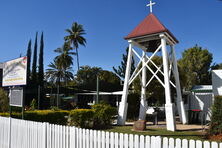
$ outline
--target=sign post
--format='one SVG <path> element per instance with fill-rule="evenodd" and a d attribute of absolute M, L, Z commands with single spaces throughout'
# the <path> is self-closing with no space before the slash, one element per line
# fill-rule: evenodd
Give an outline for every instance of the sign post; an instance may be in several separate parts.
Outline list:
<path fill-rule="evenodd" d="M 27 56 L 19 58 L 9 61 L 5 62 L 3 68 L 3 75 L 2 86 L 5 87 L 9 87 L 9 96 L 10 116 L 11 118 L 11 111 L 12 113 L 11 106 L 21 107 L 22 109 L 22 117 L 24 120 L 24 90 L 22 86 L 25 86 L 27 82 Z"/>

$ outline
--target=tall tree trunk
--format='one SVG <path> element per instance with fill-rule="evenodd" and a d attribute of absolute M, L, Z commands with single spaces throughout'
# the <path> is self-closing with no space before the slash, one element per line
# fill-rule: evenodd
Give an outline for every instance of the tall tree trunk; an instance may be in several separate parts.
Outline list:
<path fill-rule="evenodd" d="M 57 85 L 57 106 L 59 109 L 59 100 L 60 88 L 60 80 Z"/>
<path fill-rule="evenodd" d="M 76 48 L 77 61 L 78 71 L 79 69 L 79 60 L 78 49 Z"/>

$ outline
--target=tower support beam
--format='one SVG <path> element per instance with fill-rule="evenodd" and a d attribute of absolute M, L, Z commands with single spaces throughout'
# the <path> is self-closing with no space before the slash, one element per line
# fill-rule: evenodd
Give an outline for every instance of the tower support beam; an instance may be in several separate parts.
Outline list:
<path fill-rule="evenodd" d="M 166 39 L 163 33 L 160 35 L 162 48 L 163 63 L 164 75 L 165 91 L 165 110 L 166 118 L 167 130 L 174 131 L 176 130 L 175 120 L 174 111 L 174 103 L 173 105 L 171 101 L 170 84 L 169 72 L 168 57 L 166 43 Z"/>
<path fill-rule="evenodd" d="M 180 83 L 178 70 L 176 56 L 175 52 L 174 45 L 169 46 L 171 47 L 172 54 L 173 70 L 175 80 L 176 84 L 176 88 L 177 96 L 176 101 L 177 99 L 177 105 L 178 111 L 180 118 L 180 120 L 183 124 L 187 124 L 187 119 L 184 106 L 184 101 L 183 103 L 181 92 L 181 88 Z"/>
<path fill-rule="evenodd" d="M 120 125 L 125 125 L 126 118 L 128 105 L 127 100 L 128 95 L 129 81 L 131 69 L 132 57 L 132 43 L 133 42 L 129 41 L 129 48 L 128 52 L 127 65 L 125 74 L 125 78 L 124 82 L 123 91 L 122 97 L 119 107 L 118 113 L 118 117 L 117 124 Z"/>
<path fill-rule="evenodd" d="M 142 71 L 142 76 L 141 91 L 141 96 L 140 105 L 139 120 L 145 120 L 146 116 L 147 105 L 146 96 L 146 78 L 147 80 L 146 76 L 147 72 L 146 69 L 146 65 L 145 67 L 146 63 L 146 52 L 144 51 L 143 50 L 142 63 L 144 67 Z"/>

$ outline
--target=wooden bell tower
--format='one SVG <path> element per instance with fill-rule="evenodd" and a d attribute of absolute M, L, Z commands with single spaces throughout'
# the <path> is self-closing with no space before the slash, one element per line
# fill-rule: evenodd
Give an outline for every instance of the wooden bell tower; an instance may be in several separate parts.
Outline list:
<path fill-rule="evenodd" d="M 141 92 L 140 105 L 139 120 L 145 120 L 146 112 L 148 105 L 146 99 L 146 88 L 155 77 L 165 89 L 165 109 L 167 126 L 167 130 L 174 131 L 176 130 L 175 121 L 175 116 L 174 114 L 175 106 L 172 102 L 170 87 L 171 88 L 170 84 L 176 89 L 177 95 L 177 106 L 180 117 L 183 124 L 187 124 L 187 119 L 185 113 L 184 104 L 182 100 L 180 84 L 179 80 L 179 76 L 175 51 L 174 46 L 179 42 L 172 33 L 158 20 L 152 12 L 152 7 L 155 3 L 151 2 L 146 6 L 150 6 L 150 14 L 132 31 L 129 35 L 125 37 L 129 44 L 128 57 L 123 90 L 122 99 L 120 103 L 118 114 L 119 114 L 117 123 L 124 126 L 126 118 L 128 105 L 127 102 L 128 93 L 128 89 L 130 85 L 139 75 L 142 75 L 141 82 Z M 140 60 L 135 70 L 131 76 L 130 74 L 132 59 L 133 55 L 139 58 Z M 157 53 L 161 53 L 162 57 L 163 65 L 159 67 L 154 63 L 152 59 Z M 142 54 L 137 53 L 134 49 L 135 46 L 141 49 Z M 164 77 L 164 82 L 158 77 L 157 73 L 161 73 Z M 147 78 L 147 70 L 151 72 L 153 76 L 151 78 Z M 175 80 L 175 84 L 170 80 L 171 72 L 172 72 Z M 153 71 L 148 64 L 151 64 L 156 67 L 157 71 Z M 150 56 L 146 53 L 151 53 L 151 56 Z M 163 71 L 161 70 L 163 67 Z"/>

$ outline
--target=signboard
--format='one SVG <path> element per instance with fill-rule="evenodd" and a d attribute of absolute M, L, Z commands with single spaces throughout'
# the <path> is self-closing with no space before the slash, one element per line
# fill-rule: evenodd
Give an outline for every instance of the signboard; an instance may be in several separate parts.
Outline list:
<path fill-rule="evenodd" d="M 13 86 L 22 85 L 26 85 L 27 69 L 27 57 L 22 57 L 20 58 L 6 62 L 4 63 L 3 74 L 3 79 L 2 86 Z"/>
<path fill-rule="evenodd" d="M 213 70 L 212 73 L 212 78 L 213 92 L 214 96 L 222 95 L 222 70 Z"/>
<path fill-rule="evenodd" d="M 11 88 L 10 91 L 9 97 L 10 99 L 10 103 L 9 101 L 10 105 L 11 106 L 23 107 L 23 88 L 21 87 L 17 87 L 15 88 Z"/>

